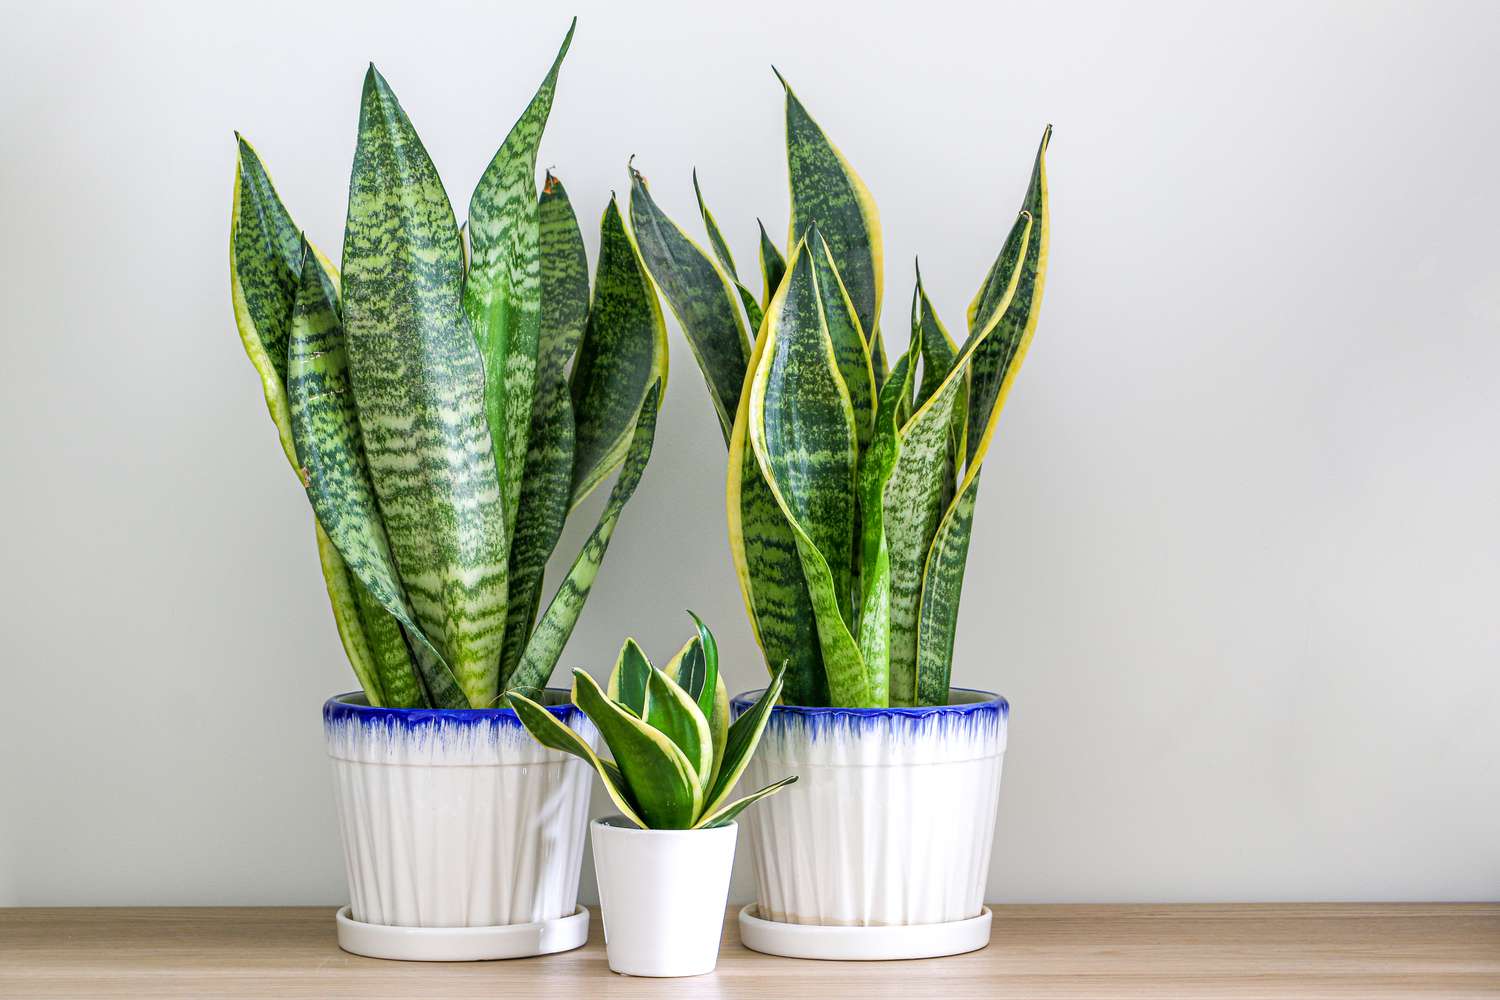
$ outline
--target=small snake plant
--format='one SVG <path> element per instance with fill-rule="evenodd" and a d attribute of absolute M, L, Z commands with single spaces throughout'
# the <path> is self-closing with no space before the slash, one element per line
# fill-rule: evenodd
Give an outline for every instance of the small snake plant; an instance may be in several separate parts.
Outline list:
<path fill-rule="evenodd" d="M 617 809 L 642 829 L 698 829 L 725 826 L 750 804 L 797 780 L 793 775 L 732 802 L 729 797 L 754 752 L 782 688 L 782 671 L 777 673 L 755 704 L 730 725 L 727 691 L 718 670 L 718 648 L 710 630 L 694 615 L 698 633 L 662 668 L 654 667 L 633 639 L 625 640 L 605 692 L 585 670 L 575 668 L 572 700 L 596 724 L 614 760 L 603 760 L 575 733 L 537 703 L 515 692 L 509 700 L 530 733 L 544 746 L 578 756 L 593 765 Z"/>
<path fill-rule="evenodd" d="M 631 221 L 647 268 L 687 334 L 729 449 L 727 504 L 731 549 L 751 623 L 768 665 L 789 663 L 785 693 L 793 704 L 873 707 L 946 704 L 959 600 L 983 458 L 1037 324 L 1048 255 L 1048 191 L 1043 161 L 1051 130 L 1044 131 L 1020 211 L 967 313 L 968 336 L 961 346 L 947 333 L 916 274 L 908 350 L 888 365 L 880 331 L 884 252 L 878 213 L 868 189 L 783 79 L 791 205 L 787 260 L 761 226 L 759 258 L 765 289 L 760 300 L 740 281 L 730 250 L 693 177 L 694 190 L 712 254 L 705 252 L 657 207 L 641 174 L 631 168 Z"/>
<path fill-rule="evenodd" d="M 286 454 L 315 511 L 318 554 L 343 646 L 371 705 L 487 708 L 509 689 L 537 690 L 545 684 L 586 600 L 624 506 L 635 490 L 650 454 L 667 363 L 665 328 L 653 287 L 613 199 L 603 217 L 592 304 L 583 241 L 565 190 L 550 173 L 539 200 L 535 179 L 537 150 L 572 27 L 542 84 L 484 172 L 470 200 L 466 242 L 431 160 L 389 85 L 372 65 L 364 80 L 340 272 L 300 233 L 250 143 L 239 137 L 229 256 L 235 320 Z M 621 471 L 600 519 L 539 619 L 543 571 L 569 513 L 616 467 Z"/>

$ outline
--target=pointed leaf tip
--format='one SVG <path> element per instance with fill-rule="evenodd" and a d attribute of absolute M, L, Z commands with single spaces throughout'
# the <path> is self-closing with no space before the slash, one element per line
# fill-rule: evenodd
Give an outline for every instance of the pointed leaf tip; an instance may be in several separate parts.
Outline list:
<path fill-rule="evenodd" d="M 790 86 L 786 79 L 775 65 L 772 63 L 771 68 L 777 79 L 782 85 L 790 96 L 791 91 Z"/>

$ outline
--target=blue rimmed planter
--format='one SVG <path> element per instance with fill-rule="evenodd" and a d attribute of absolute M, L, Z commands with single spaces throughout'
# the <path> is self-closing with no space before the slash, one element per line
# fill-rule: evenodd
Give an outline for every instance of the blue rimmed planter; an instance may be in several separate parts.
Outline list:
<path fill-rule="evenodd" d="M 863 958 L 925 957 L 981 948 L 988 941 L 989 915 L 983 906 L 1010 710 L 1005 698 L 989 692 L 954 688 L 947 706 L 865 709 L 778 706 L 771 712 L 764 738 L 747 771 L 746 787 L 757 787 L 786 774 L 799 774 L 799 782 L 747 811 L 744 817 L 757 879 L 758 902 L 743 915 L 764 926 L 741 925 L 747 946 L 798 957 Z M 759 691 L 734 698 L 735 715 L 749 708 Z M 882 929 L 879 934 L 829 934 L 828 928 Z"/>
<path fill-rule="evenodd" d="M 322 708 L 351 899 L 339 922 L 341 944 L 364 955 L 442 960 L 520 956 L 577 947 L 586 935 L 587 913 L 576 906 L 592 772 L 584 761 L 543 747 L 531 738 L 511 709 L 457 710 L 375 708 L 360 693 L 330 698 Z M 547 689 L 548 710 L 597 746 L 598 732 L 563 690 Z"/>

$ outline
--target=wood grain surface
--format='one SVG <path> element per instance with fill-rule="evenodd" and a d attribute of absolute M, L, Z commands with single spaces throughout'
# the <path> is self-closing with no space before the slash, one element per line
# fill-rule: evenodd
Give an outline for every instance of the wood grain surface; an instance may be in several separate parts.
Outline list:
<path fill-rule="evenodd" d="M 609 973 L 596 912 L 589 945 L 572 953 L 506 962 L 433 964 L 388 962 L 355 957 L 337 949 L 332 908 L 0 908 L 0 998 L 94 997 L 483 998 L 741 997 L 750 998 L 941 998 L 1269 998 L 1500 997 L 1500 904 L 1252 904 L 1167 906 L 998 905 L 989 948 L 946 959 L 882 963 L 830 963 L 773 958 L 743 949 L 731 909 L 716 973 L 686 980 L 631 979 Z"/>

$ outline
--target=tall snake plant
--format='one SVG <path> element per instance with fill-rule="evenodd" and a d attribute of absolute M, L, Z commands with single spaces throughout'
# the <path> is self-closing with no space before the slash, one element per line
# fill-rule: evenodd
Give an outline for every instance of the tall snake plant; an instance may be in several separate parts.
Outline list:
<path fill-rule="evenodd" d="M 537 151 L 572 28 L 542 84 L 484 172 L 470 200 L 466 242 L 431 160 L 388 84 L 371 65 L 364 81 L 340 272 L 307 241 L 286 210 L 254 148 L 239 137 L 231 228 L 231 281 L 235 319 L 286 455 L 312 503 L 320 561 L 343 647 L 371 704 L 399 707 L 486 708 L 511 689 L 535 692 L 545 684 L 586 600 L 624 506 L 635 490 L 650 455 L 667 364 L 665 330 L 655 292 L 614 200 L 604 213 L 592 302 L 582 237 L 565 190 L 550 172 L 539 198 L 535 181 Z M 539 619 L 543 572 L 568 514 L 617 467 L 621 470 L 601 517 Z"/>
<path fill-rule="evenodd" d="M 711 253 L 706 252 L 661 211 L 632 165 L 631 220 L 646 267 L 684 329 L 703 374 L 729 451 L 727 497 L 730 544 L 749 617 L 769 667 L 787 663 L 786 700 L 794 704 L 875 707 L 947 703 L 958 606 L 982 464 L 1002 408 L 1037 325 L 1048 254 L 1048 196 L 1044 162 L 1051 127 L 1044 131 L 1022 207 L 967 313 L 968 336 L 960 347 L 941 323 L 916 273 L 908 351 L 888 365 L 879 328 L 884 285 L 882 239 L 875 202 L 858 176 L 783 79 L 791 201 L 789 247 L 785 258 L 761 226 L 759 256 L 765 291 L 760 300 L 741 282 L 727 243 L 692 178 Z"/>

